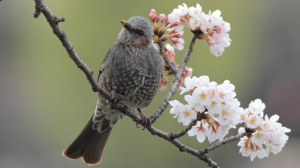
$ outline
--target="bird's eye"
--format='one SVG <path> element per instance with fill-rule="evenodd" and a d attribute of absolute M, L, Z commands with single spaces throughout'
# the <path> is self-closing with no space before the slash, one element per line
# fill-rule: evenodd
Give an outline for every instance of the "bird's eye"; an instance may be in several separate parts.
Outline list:
<path fill-rule="evenodd" d="M 144 32 L 140 30 L 141 31 L 138 31 L 139 36 L 144 36 Z"/>

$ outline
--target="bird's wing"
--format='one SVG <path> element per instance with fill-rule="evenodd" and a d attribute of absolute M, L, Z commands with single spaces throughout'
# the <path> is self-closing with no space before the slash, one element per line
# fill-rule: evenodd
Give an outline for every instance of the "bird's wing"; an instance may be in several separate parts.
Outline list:
<path fill-rule="evenodd" d="M 105 69 L 105 68 L 107 61 L 107 60 L 111 53 L 112 48 L 110 48 L 106 54 L 102 62 L 99 70 L 98 79 L 97 80 L 99 84 L 99 79 L 101 74 L 102 74 Z"/>

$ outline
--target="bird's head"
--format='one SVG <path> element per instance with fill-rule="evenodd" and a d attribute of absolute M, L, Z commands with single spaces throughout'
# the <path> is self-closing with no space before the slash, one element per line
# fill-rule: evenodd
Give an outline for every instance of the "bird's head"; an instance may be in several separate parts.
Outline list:
<path fill-rule="evenodd" d="M 153 31 L 151 26 L 148 20 L 143 17 L 137 16 L 133 17 L 131 17 L 128 21 L 122 20 L 120 21 L 123 26 L 124 26 L 120 32 L 118 36 L 118 41 L 122 42 L 120 43 L 128 44 L 134 47 L 144 47 L 152 43 L 151 41 L 153 36 Z"/>

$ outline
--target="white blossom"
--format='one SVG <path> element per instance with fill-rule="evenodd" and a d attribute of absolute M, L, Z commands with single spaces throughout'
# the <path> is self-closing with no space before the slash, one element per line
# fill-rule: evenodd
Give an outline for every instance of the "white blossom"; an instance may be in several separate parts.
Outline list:
<path fill-rule="evenodd" d="M 200 17 L 202 12 L 202 8 L 197 2 L 196 7 L 197 8 L 193 7 L 190 7 L 188 10 L 189 15 L 195 18 Z"/>
<path fill-rule="evenodd" d="M 173 47 L 177 49 L 178 50 L 182 50 L 184 48 L 183 43 L 184 45 L 184 40 L 181 38 L 172 38 L 171 40 L 173 44 Z"/>
<path fill-rule="evenodd" d="M 255 99 L 257 100 L 251 101 L 251 103 L 249 105 L 249 110 L 251 114 L 255 114 L 261 117 L 263 116 L 263 111 L 265 108 L 265 104 L 263 103 L 262 102 L 260 99 Z"/>
<path fill-rule="evenodd" d="M 172 13 L 167 16 L 168 20 L 168 22 L 172 25 L 176 23 L 176 22 L 180 22 L 180 16 L 177 15 L 173 13 Z"/>
<path fill-rule="evenodd" d="M 257 131 L 253 133 L 252 136 L 252 142 L 253 142 L 257 145 L 261 146 L 264 142 L 264 138 L 265 132 L 261 131 Z"/>
<path fill-rule="evenodd" d="M 186 4 L 184 2 L 182 7 L 182 5 L 179 5 L 177 10 L 176 7 L 173 11 L 173 13 L 174 13 L 179 16 L 185 16 L 188 12 L 188 8 Z"/>
<path fill-rule="evenodd" d="M 222 125 L 226 125 L 231 121 L 237 121 L 238 113 L 238 109 L 226 104 L 222 107 L 222 111 L 220 115 L 218 117 L 219 123 Z"/>
<path fill-rule="evenodd" d="M 211 53 L 217 57 L 222 55 L 222 54 L 225 50 L 223 46 L 222 48 L 222 46 L 218 44 L 213 44 L 215 45 L 211 45 L 210 48 Z"/>
<path fill-rule="evenodd" d="M 210 22 L 210 16 L 204 13 L 202 13 L 200 17 L 201 19 L 201 24 L 208 28 L 209 29 L 213 29 L 214 25 Z"/>
<path fill-rule="evenodd" d="M 203 105 L 208 105 L 211 99 L 211 97 L 209 93 L 209 89 L 207 87 L 203 86 L 201 87 L 197 87 L 194 91 L 192 95 L 193 99 L 191 100 L 192 104 L 196 104 L 199 103 Z"/>
<path fill-rule="evenodd" d="M 223 18 L 219 15 L 221 15 L 221 11 L 219 10 L 214 11 L 213 14 L 212 12 L 210 16 L 210 20 L 212 24 L 213 25 L 221 25 L 223 21 Z"/>
<path fill-rule="evenodd" d="M 208 130 L 208 126 L 210 126 L 206 123 L 200 122 L 202 121 L 197 121 L 197 124 L 191 128 L 192 129 L 188 131 L 188 135 L 191 136 L 195 136 L 195 135 L 197 136 L 197 140 L 201 143 L 204 142 L 204 141 L 206 137 L 206 133 L 204 133 Z"/>
<path fill-rule="evenodd" d="M 261 124 L 262 120 L 258 115 L 254 114 L 255 115 L 250 115 L 247 119 L 246 121 L 247 127 L 251 128 L 255 128 L 259 126 Z"/>
<path fill-rule="evenodd" d="M 186 92 L 191 91 L 195 88 L 196 80 L 195 82 L 196 78 L 197 77 L 192 77 L 192 78 L 188 76 L 189 77 L 186 77 L 184 81 L 184 85 L 187 87 L 183 88 L 185 87 L 180 87 L 181 91 L 180 94 L 182 94 Z"/>
<path fill-rule="evenodd" d="M 180 114 L 182 110 L 183 112 L 184 106 L 184 105 L 177 100 L 173 100 L 175 101 L 170 101 L 169 103 L 172 107 L 170 110 L 170 114 L 174 114 L 173 118 L 177 118 Z"/>
<path fill-rule="evenodd" d="M 198 27 L 200 27 L 201 22 L 199 18 L 191 18 L 190 21 L 190 26 L 192 30 L 194 30 Z"/>
<path fill-rule="evenodd" d="M 178 118 L 178 121 L 183 123 L 184 126 L 186 126 L 190 124 L 191 120 L 193 120 L 197 118 L 197 113 L 188 105 L 184 105 L 183 109 L 181 109 L 180 114 Z"/>
<path fill-rule="evenodd" d="M 248 109 L 243 110 L 245 109 L 241 108 L 239 108 L 239 112 L 240 110 L 238 120 L 239 123 L 247 122 L 246 121 L 248 117 L 249 113 Z"/>
<path fill-rule="evenodd" d="M 212 99 L 208 105 L 206 105 L 207 111 L 208 109 L 208 114 L 212 117 L 214 117 L 214 114 L 221 114 L 222 110 L 222 102 L 217 99 Z"/>
<path fill-rule="evenodd" d="M 235 92 L 234 93 L 235 87 L 233 84 L 231 84 L 229 80 L 225 80 L 222 84 L 217 86 L 218 91 L 220 99 L 224 102 L 229 101 L 230 98 L 231 100 L 234 96 Z"/>

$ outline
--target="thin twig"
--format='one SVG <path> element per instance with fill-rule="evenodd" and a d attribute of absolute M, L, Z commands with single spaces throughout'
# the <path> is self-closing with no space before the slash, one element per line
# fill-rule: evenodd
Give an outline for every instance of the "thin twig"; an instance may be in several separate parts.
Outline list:
<path fill-rule="evenodd" d="M 37 18 L 38 18 L 42 11 L 44 6 L 44 3 L 43 2 L 39 2 L 35 1 L 36 4 L 35 9 L 34 17 Z"/>
<path fill-rule="evenodd" d="M 155 135 L 169 141 L 169 142 L 173 144 L 178 148 L 180 152 L 186 152 L 191 154 L 195 156 L 201 160 L 205 161 L 211 167 L 215 168 L 219 168 L 219 167 L 216 162 L 212 161 L 212 159 L 206 155 L 202 154 L 199 153 L 199 151 L 187 146 L 186 146 L 177 140 L 175 139 L 171 139 L 170 134 L 168 133 L 163 132 L 151 126 L 151 127 L 146 128 L 152 133 L 150 134 Z"/>
<path fill-rule="evenodd" d="M 159 45 L 160 49 L 160 53 L 162 53 L 163 58 L 165 62 L 170 69 L 172 74 L 175 76 L 176 76 L 178 70 L 175 64 L 170 62 L 170 61 L 167 57 L 166 53 L 165 52 L 165 48 L 163 43 L 161 39 L 159 39 L 157 43 Z"/>
<path fill-rule="evenodd" d="M 219 141 L 213 144 L 208 147 L 204 148 L 205 149 L 199 150 L 200 155 L 201 154 L 205 154 L 217 148 L 217 147 L 221 147 L 220 146 L 230 142 L 238 139 L 248 134 L 249 133 L 242 133 L 244 134 L 240 134 L 233 136 L 231 136 L 226 138 L 222 141 Z"/>
<path fill-rule="evenodd" d="M 55 35 L 59 38 L 69 55 L 69 56 L 74 62 L 77 66 L 79 68 L 84 72 L 94 91 L 96 91 L 103 95 L 107 99 L 111 102 L 114 98 L 112 94 L 99 85 L 93 76 L 93 72 L 90 69 L 80 58 L 76 52 L 64 31 L 58 26 L 58 21 L 59 23 L 60 18 L 53 15 L 49 9 L 42 0 L 35 0 L 36 6 L 36 10 L 33 17 L 38 17 L 42 12 L 52 28 Z M 170 134 L 161 131 L 157 129 L 152 126 L 148 126 L 147 129 L 152 133 L 150 134 L 156 135 L 167 140 L 171 143 L 175 145 L 182 152 L 186 152 L 191 154 L 206 162 L 209 166 L 214 168 L 218 168 L 217 163 L 213 162 L 210 157 L 199 153 L 199 151 L 184 145 L 177 140 L 171 139 Z M 134 111 L 130 109 L 122 103 L 117 102 L 113 104 L 112 108 L 116 109 L 128 116 L 134 121 L 142 124 L 142 120 L 140 116 L 137 115 Z M 175 87 L 175 90 L 182 72 L 184 68 L 192 50 L 196 37 L 194 36 L 190 45 L 190 49 L 186 53 L 185 57 L 177 74 L 171 90 Z M 169 99 L 171 98 L 175 91 L 173 92 Z M 157 119 L 161 113 L 159 113 Z"/>
<path fill-rule="evenodd" d="M 179 138 L 186 134 L 190 129 L 191 131 L 191 129 L 195 124 L 196 126 L 197 121 L 201 121 L 203 113 L 197 113 L 197 118 L 191 122 L 188 126 L 189 127 L 187 127 L 182 131 L 174 134 L 170 133 L 170 138 L 173 139 Z"/>
<path fill-rule="evenodd" d="M 173 139 L 179 138 L 186 134 L 189 130 L 191 130 L 192 127 L 197 123 L 197 119 L 193 121 L 187 126 L 189 127 L 186 127 L 183 131 L 173 134 L 174 133 L 170 133 L 170 138 Z"/>
<path fill-rule="evenodd" d="M 169 102 L 174 94 L 176 90 L 177 86 L 179 82 L 179 80 L 182 74 L 189 59 L 190 55 L 193 50 L 193 48 L 195 41 L 198 38 L 196 37 L 198 36 L 194 35 L 190 43 L 189 48 L 186 52 L 181 64 L 181 65 L 178 71 L 177 72 L 176 76 L 173 82 L 171 89 L 167 95 L 164 101 L 156 112 L 150 117 L 151 123 L 153 123 L 157 120 L 156 119 L 160 117 L 160 116 L 166 108 L 168 106 Z"/>

